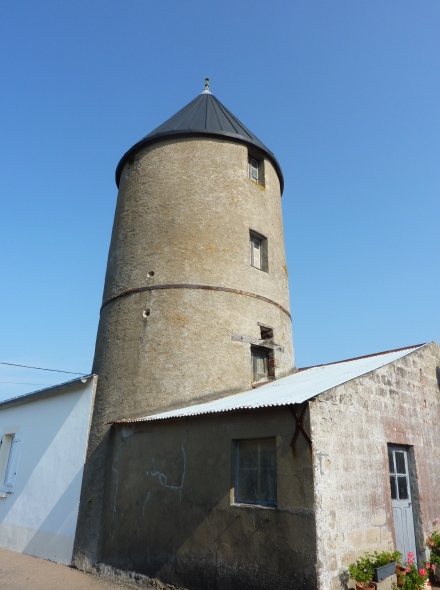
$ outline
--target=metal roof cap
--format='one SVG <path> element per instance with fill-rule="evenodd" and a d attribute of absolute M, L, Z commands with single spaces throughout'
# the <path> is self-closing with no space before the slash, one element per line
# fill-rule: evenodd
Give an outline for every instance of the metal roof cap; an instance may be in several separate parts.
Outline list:
<path fill-rule="evenodd" d="M 281 193 L 282 195 L 284 187 L 284 180 L 280 165 L 273 153 L 226 108 L 208 89 L 198 96 L 165 122 L 159 126 L 129 149 L 123 156 L 117 166 L 115 175 L 118 188 L 122 170 L 127 160 L 134 156 L 138 151 L 155 142 L 165 139 L 191 137 L 213 137 L 220 136 L 258 149 L 271 161 L 279 177 Z"/>

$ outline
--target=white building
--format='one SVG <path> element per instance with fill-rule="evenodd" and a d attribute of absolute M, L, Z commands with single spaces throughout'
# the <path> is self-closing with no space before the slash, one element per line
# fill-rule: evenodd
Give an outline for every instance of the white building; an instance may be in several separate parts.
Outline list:
<path fill-rule="evenodd" d="M 71 563 L 74 537 L 76 528 L 79 500 L 89 429 L 90 418 L 96 386 L 97 377 L 92 375 L 5 401 L 0 403 L 0 547 L 67 564 Z"/>

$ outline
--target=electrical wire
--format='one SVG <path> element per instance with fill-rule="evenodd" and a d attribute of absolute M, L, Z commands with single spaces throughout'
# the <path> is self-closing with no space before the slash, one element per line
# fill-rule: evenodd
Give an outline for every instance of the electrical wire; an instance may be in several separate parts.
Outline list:
<path fill-rule="evenodd" d="M 21 382 L 7 381 L 0 381 L 0 384 L 13 384 L 24 385 L 43 386 L 48 386 L 52 384 L 36 383 Z"/>
<path fill-rule="evenodd" d="M 0 362 L 1 365 L 5 365 L 23 368 L 33 369 L 61 373 L 65 373 L 79 375 L 86 375 L 86 373 L 82 373 L 76 372 L 57 370 L 51 369 L 24 365 L 5 362 Z"/>

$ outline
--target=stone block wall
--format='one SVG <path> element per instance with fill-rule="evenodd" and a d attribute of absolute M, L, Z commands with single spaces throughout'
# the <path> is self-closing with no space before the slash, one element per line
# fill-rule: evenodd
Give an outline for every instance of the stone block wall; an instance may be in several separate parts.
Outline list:
<path fill-rule="evenodd" d="M 413 493 L 413 505 L 418 551 L 422 557 L 424 552 L 423 539 L 429 532 L 432 520 L 439 515 L 440 505 L 440 392 L 439 388 L 440 350 L 436 343 L 431 343 L 393 363 L 332 389 L 310 402 L 310 414 L 314 461 L 315 506 L 317 529 L 317 560 L 318 586 L 320 590 L 339 590 L 344 587 L 340 577 L 357 556 L 366 551 L 393 549 L 395 544 L 387 448 L 388 444 L 406 445 L 412 450 L 416 469 Z"/>

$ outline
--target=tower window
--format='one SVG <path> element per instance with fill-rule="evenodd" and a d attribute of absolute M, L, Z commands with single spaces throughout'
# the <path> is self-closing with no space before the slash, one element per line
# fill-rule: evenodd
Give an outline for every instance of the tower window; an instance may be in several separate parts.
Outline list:
<path fill-rule="evenodd" d="M 261 339 L 266 340 L 273 339 L 274 335 L 273 328 L 269 326 L 259 323 Z"/>
<path fill-rule="evenodd" d="M 234 493 L 234 499 L 235 503 L 241 503 L 258 505 L 276 507 L 277 503 L 277 476 L 276 453 L 276 438 L 269 438 L 267 439 L 243 440 L 236 441 L 236 463 Z"/>
<path fill-rule="evenodd" d="M 248 175 L 250 179 L 262 186 L 266 185 L 265 184 L 264 179 L 264 159 L 258 159 L 250 155 L 249 154 L 248 161 Z"/>
<path fill-rule="evenodd" d="M 251 346 L 251 368 L 252 382 L 267 381 L 269 378 L 268 366 L 269 356 L 269 351 L 264 348 L 262 348 Z"/>
<path fill-rule="evenodd" d="M 249 160 L 249 177 L 256 182 L 258 182 L 259 178 L 258 174 L 259 162 L 255 159 L 250 157 Z"/>
<path fill-rule="evenodd" d="M 250 264 L 254 267 L 265 272 L 268 272 L 268 249 L 267 238 L 251 230 L 250 231 Z"/>

